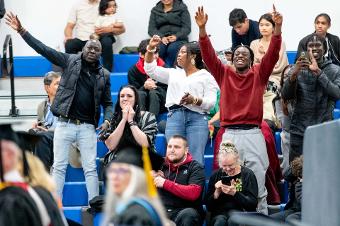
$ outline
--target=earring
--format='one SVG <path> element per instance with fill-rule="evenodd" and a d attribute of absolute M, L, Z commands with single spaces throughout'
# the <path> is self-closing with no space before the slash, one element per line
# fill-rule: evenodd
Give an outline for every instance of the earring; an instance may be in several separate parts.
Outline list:
<path fill-rule="evenodd" d="M 194 67 L 196 63 L 194 59 L 192 57 L 191 61 L 191 63 Z"/>

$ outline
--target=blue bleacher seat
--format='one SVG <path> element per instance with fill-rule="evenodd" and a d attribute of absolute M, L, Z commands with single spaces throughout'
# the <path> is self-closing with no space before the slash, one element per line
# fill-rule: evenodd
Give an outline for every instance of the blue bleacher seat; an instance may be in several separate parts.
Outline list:
<path fill-rule="evenodd" d="M 63 191 L 63 198 L 62 200 L 63 206 L 68 206 L 66 207 L 73 206 L 87 206 L 88 204 L 88 196 L 86 187 L 86 183 L 84 181 L 82 182 L 65 182 L 64 188 Z M 99 193 L 103 195 L 103 182 L 99 182 Z"/>
<path fill-rule="evenodd" d="M 97 157 L 101 158 L 105 156 L 105 155 L 108 151 L 108 149 L 105 144 L 104 142 L 100 141 L 98 141 L 97 144 Z"/>
<path fill-rule="evenodd" d="M 74 168 L 70 165 L 68 165 L 66 173 L 65 181 L 68 182 L 74 182 L 85 181 L 84 173 L 82 168 Z M 97 158 L 96 161 L 97 169 L 98 174 L 100 170 L 100 165 L 101 163 L 99 158 Z"/>
<path fill-rule="evenodd" d="M 336 104 L 335 108 L 340 110 L 340 101 L 339 99 L 336 103 Z"/>
<path fill-rule="evenodd" d="M 63 207 L 64 214 L 67 219 L 70 219 L 80 224 L 82 223 L 82 219 L 81 208 L 83 208 L 79 206 L 77 207 Z"/>
<path fill-rule="evenodd" d="M 296 53 L 296 51 L 287 51 L 287 55 L 289 63 L 290 64 L 294 64 Z"/>
<path fill-rule="evenodd" d="M 204 155 L 204 160 L 205 164 L 204 169 L 205 167 L 205 175 L 207 179 L 210 178 L 210 177 L 212 173 L 213 157 L 213 155 Z"/>
<path fill-rule="evenodd" d="M 94 226 L 100 226 L 102 222 L 103 218 L 103 213 L 97 213 L 94 218 L 93 223 Z"/>
<path fill-rule="evenodd" d="M 123 72 L 119 73 L 111 73 L 110 77 L 111 87 L 111 92 L 118 92 L 121 86 L 128 84 L 127 74 L 126 72 Z"/>
<path fill-rule="evenodd" d="M 333 114 L 334 119 L 340 119 L 340 109 L 334 109 Z"/>
<path fill-rule="evenodd" d="M 131 66 L 135 64 L 138 60 L 139 59 L 139 55 L 137 54 L 114 54 L 114 67 L 113 65 L 114 72 L 127 72 Z"/>
<path fill-rule="evenodd" d="M 48 72 L 52 70 L 52 64 L 45 58 L 41 56 L 25 56 L 23 57 L 14 57 L 14 73 L 16 77 L 41 77 L 45 75 Z"/>
<path fill-rule="evenodd" d="M 281 155 L 282 154 L 281 147 L 281 138 L 280 133 L 282 132 L 275 132 L 275 142 L 276 150 L 277 154 Z"/>
<path fill-rule="evenodd" d="M 156 137 L 155 142 L 155 146 L 157 153 L 161 155 L 161 156 L 165 156 L 166 152 L 166 139 L 164 134 L 157 134 Z"/>

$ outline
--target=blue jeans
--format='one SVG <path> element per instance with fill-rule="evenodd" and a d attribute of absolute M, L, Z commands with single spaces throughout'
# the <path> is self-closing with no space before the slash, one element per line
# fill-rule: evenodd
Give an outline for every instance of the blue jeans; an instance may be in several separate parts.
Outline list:
<path fill-rule="evenodd" d="M 183 41 L 174 41 L 176 42 L 171 42 L 166 45 L 165 45 L 162 43 L 161 42 L 160 48 L 159 55 L 165 62 L 168 67 L 174 67 L 174 63 L 175 64 L 178 52 L 181 47 L 185 42 Z"/>
<path fill-rule="evenodd" d="M 65 177 L 67 166 L 69 162 L 69 152 L 71 144 L 75 142 L 77 143 L 80 151 L 82 165 L 84 172 L 88 194 L 88 201 L 99 194 L 99 188 L 98 175 L 96 169 L 96 158 L 97 152 L 96 147 L 97 141 L 95 129 L 94 125 L 85 123 L 78 125 L 66 122 L 62 122 L 58 121 L 55 129 L 54 136 L 54 160 L 52 174 L 57 186 L 57 194 L 62 198 L 62 193 L 65 181 Z"/>
<path fill-rule="evenodd" d="M 167 116 L 167 121 L 166 125 L 165 134 L 167 141 L 174 135 L 181 135 L 187 138 L 189 147 L 189 151 L 195 160 L 199 162 L 204 166 L 204 154 L 205 148 L 208 138 L 209 131 L 208 128 L 208 119 L 206 114 L 201 114 L 190 110 L 183 107 L 175 110 L 170 110 Z"/>

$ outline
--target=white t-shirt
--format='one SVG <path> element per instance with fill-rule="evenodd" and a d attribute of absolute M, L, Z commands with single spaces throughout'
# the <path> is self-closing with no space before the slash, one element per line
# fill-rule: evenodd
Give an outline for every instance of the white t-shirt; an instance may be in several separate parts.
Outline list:
<path fill-rule="evenodd" d="M 75 38 L 77 38 L 83 41 L 89 40 L 90 34 L 94 33 L 94 29 L 96 20 L 99 15 L 99 1 L 90 4 L 88 0 L 81 0 L 81 1 L 74 5 L 69 15 L 68 22 L 76 25 L 75 28 Z"/>
<path fill-rule="evenodd" d="M 113 15 L 102 15 L 104 16 L 100 15 L 98 16 L 96 21 L 95 23 L 95 27 L 106 27 L 115 23 L 116 22 L 116 18 L 115 14 L 111 14 Z"/>
<path fill-rule="evenodd" d="M 157 65 L 155 60 L 151 63 L 146 63 L 145 61 L 144 67 L 145 71 L 151 78 L 168 85 L 165 107 L 169 107 L 176 104 L 178 105 L 185 93 L 189 93 L 195 97 L 202 99 L 202 103 L 201 106 L 193 105 L 185 105 L 185 107 L 193 111 L 201 113 L 208 113 L 213 106 L 215 105 L 217 97 L 217 92 L 219 88 L 213 76 L 206 70 L 202 69 L 194 73 L 187 77 L 184 70 L 179 68 L 166 68 L 158 66 Z"/>

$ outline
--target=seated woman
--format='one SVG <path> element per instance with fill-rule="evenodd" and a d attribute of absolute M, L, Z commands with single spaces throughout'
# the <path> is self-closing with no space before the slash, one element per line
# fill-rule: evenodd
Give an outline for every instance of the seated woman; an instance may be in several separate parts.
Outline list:
<path fill-rule="evenodd" d="M 162 41 L 159 54 L 160 56 L 165 62 L 169 67 L 173 67 L 176 59 L 176 55 L 179 49 L 182 45 L 188 41 L 188 36 L 191 31 L 191 24 L 190 15 L 186 5 L 180 0 L 161 0 L 152 8 L 148 28 L 148 32 L 150 36 L 157 35 L 161 37 Z"/>
<path fill-rule="evenodd" d="M 220 169 L 214 172 L 210 178 L 205 199 L 208 211 L 211 212 L 212 225 L 218 226 L 233 225 L 229 222 L 229 211 L 233 210 L 238 211 L 256 211 L 257 204 L 258 188 L 256 177 L 250 169 L 244 166 L 241 166 L 241 163 L 238 152 L 234 144 L 230 142 L 221 143 L 221 147 L 218 156 L 218 158 Z"/>
<path fill-rule="evenodd" d="M 157 66 L 156 62 L 153 55 L 156 50 L 156 46 L 161 42 L 161 38 L 155 34 L 150 40 L 145 57 L 145 63 L 144 67 L 145 71 L 151 78 L 168 85 L 168 87 L 165 106 L 168 108 L 169 112 L 167 116 L 167 122 L 165 131 L 165 135 L 167 140 L 174 135 L 180 135 L 184 137 L 188 140 L 189 150 L 195 160 L 204 165 L 204 152 L 208 137 L 209 132 L 208 127 L 208 114 L 210 110 L 215 104 L 217 97 L 218 86 L 215 80 L 209 72 L 204 69 L 204 64 L 202 60 L 201 52 L 198 43 L 195 42 L 184 44 L 178 52 L 177 63 L 180 68 L 165 68 Z"/>
<path fill-rule="evenodd" d="M 105 157 L 104 164 L 108 163 L 118 155 L 123 154 L 125 148 L 133 148 L 140 151 L 143 147 L 147 147 L 154 151 L 154 144 L 155 136 L 157 133 L 157 122 L 155 117 L 152 113 L 148 112 L 141 113 L 139 104 L 139 98 L 137 89 L 129 84 L 120 88 L 118 95 L 118 99 L 115 108 L 115 112 L 111 120 L 109 129 L 101 137 L 110 151 Z"/>

